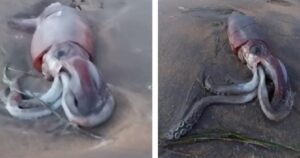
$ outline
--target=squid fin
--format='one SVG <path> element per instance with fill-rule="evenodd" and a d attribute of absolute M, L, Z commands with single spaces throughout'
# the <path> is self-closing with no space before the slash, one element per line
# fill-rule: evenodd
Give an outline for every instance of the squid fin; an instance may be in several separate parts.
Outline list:
<path fill-rule="evenodd" d="M 24 19 L 13 18 L 8 21 L 8 25 L 12 28 L 23 31 L 28 32 L 32 32 L 36 29 L 38 18 Z"/>

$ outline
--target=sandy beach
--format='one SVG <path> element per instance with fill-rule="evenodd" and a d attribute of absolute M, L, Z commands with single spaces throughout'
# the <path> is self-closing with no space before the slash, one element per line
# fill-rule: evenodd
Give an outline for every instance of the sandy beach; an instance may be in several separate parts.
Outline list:
<path fill-rule="evenodd" d="M 151 134 L 152 114 L 151 87 L 152 83 L 151 76 L 152 55 L 151 34 L 151 1 L 145 0 L 135 0 L 131 1 L 123 0 L 86 0 L 82 4 L 82 13 L 89 19 L 95 38 L 96 49 L 93 60 L 96 64 L 97 68 L 103 73 L 106 81 L 112 85 L 112 90 L 117 102 L 117 107 L 112 119 L 91 131 L 104 137 L 102 140 L 96 140 L 84 135 L 72 132 L 62 135 L 46 132 L 60 121 L 54 116 L 48 117 L 30 121 L 23 121 L 13 118 L 6 112 L 2 103 L 0 113 L 0 158 L 7 158 L 17 157 L 24 158 L 38 157 L 42 158 L 59 157 L 70 157 L 74 158 L 79 157 L 99 157 L 115 158 L 119 157 L 126 158 L 150 158 L 152 154 Z M 0 61 L 1 73 L 4 65 L 9 64 L 16 69 L 36 73 L 31 64 L 30 51 L 31 34 L 12 29 L 7 26 L 8 19 L 14 16 L 27 18 L 37 16 L 46 6 L 55 1 L 27 0 L 4 0 L 0 2 L 0 44 L 1 48 Z M 30 90 L 43 92 L 48 88 L 50 84 L 39 78 L 28 78 L 22 81 L 22 87 Z M 72 0 L 61 0 L 60 2 L 64 4 L 70 4 Z M 6 86 L 1 83 L 0 90 Z"/>
<path fill-rule="evenodd" d="M 240 11 L 250 16 L 254 16 L 256 21 L 260 25 L 269 45 L 272 54 L 283 61 L 287 69 L 293 91 L 296 95 L 294 102 L 294 108 L 287 118 L 277 123 L 271 121 L 266 118 L 261 110 L 257 99 L 248 104 L 235 106 L 215 106 L 209 107 L 194 128 L 191 133 L 197 133 L 207 129 L 225 128 L 231 130 L 243 133 L 253 137 L 274 141 L 294 146 L 299 148 L 300 142 L 299 136 L 300 130 L 300 125 L 298 121 L 300 117 L 299 110 L 299 98 L 300 86 L 298 81 L 300 78 L 299 62 L 300 58 L 299 50 L 300 34 L 300 15 L 299 13 L 300 5 L 299 1 L 287 0 L 230 0 L 226 1 L 218 0 L 159 0 L 159 134 L 160 136 L 170 128 L 170 126 L 180 119 L 179 116 L 187 107 L 183 106 L 188 90 L 199 75 L 200 78 L 204 71 L 210 74 L 213 80 L 216 84 L 225 84 L 225 75 L 229 75 L 234 78 L 246 81 L 251 77 L 251 72 L 233 54 L 229 46 L 226 31 L 226 19 L 230 13 L 234 10 Z M 234 142 L 214 141 L 209 141 L 197 144 L 176 146 L 168 150 L 161 148 L 159 150 L 159 157 L 165 158 L 190 157 L 204 157 L 209 158 L 220 157 L 224 158 L 241 157 L 296 157 L 300 154 L 279 149 L 268 150 L 256 146 Z M 199 95 L 202 96 L 208 95 L 202 88 Z"/>

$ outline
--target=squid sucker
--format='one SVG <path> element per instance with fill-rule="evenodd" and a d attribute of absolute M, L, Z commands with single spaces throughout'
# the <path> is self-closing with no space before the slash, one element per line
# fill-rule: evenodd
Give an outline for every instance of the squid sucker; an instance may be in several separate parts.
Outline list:
<path fill-rule="evenodd" d="M 19 19 L 13 18 L 9 20 L 8 24 L 12 27 L 17 29 L 34 30 L 31 46 L 31 55 L 34 68 L 38 71 L 43 74 L 44 78 L 50 81 L 53 80 L 52 87 L 44 94 L 40 95 L 37 99 L 48 104 L 49 108 L 47 109 L 38 108 L 35 106 L 30 107 L 29 104 L 33 104 L 32 98 L 26 101 L 20 93 L 19 81 L 21 77 L 5 80 L 10 90 L 5 95 L 6 99 L 3 99 L 6 104 L 6 108 L 12 116 L 22 119 L 33 119 L 51 114 L 50 108 L 54 110 L 61 106 L 69 121 L 76 125 L 86 127 L 92 127 L 100 124 L 108 120 L 112 115 L 115 108 L 115 103 L 114 98 L 102 75 L 91 61 L 94 49 L 93 42 L 93 33 L 87 21 L 79 10 L 66 6 L 58 2 L 48 5 L 38 17 L 30 19 Z M 22 108 L 26 103 L 26 109 Z"/>
<path fill-rule="evenodd" d="M 286 69 L 282 62 L 271 54 L 265 39 L 260 31 L 258 24 L 255 22 L 254 18 L 243 14 L 239 12 L 232 12 L 228 18 L 228 23 L 227 32 L 231 48 L 233 52 L 251 71 L 253 75 L 252 79 L 248 82 L 228 85 L 213 85 L 210 81 L 210 77 L 204 77 L 203 84 L 208 91 L 215 95 L 204 97 L 197 101 L 184 113 L 183 118 L 168 131 L 163 137 L 165 140 L 176 140 L 187 134 L 198 121 L 205 109 L 210 105 L 239 104 L 243 104 L 252 101 L 257 95 L 261 109 L 267 118 L 273 121 L 279 121 L 285 118 L 290 112 L 293 106 L 293 94 L 290 86 Z"/>

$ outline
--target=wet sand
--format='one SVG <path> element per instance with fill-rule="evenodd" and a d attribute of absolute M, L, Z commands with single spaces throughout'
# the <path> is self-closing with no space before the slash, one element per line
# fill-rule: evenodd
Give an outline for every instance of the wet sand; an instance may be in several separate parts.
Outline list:
<path fill-rule="evenodd" d="M 286 66 L 292 87 L 296 95 L 294 102 L 295 107 L 287 118 L 280 122 L 276 123 L 270 121 L 266 118 L 261 110 L 257 99 L 250 103 L 245 105 L 233 106 L 213 106 L 207 109 L 199 122 L 192 131 L 193 134 L 208 129 L 224 128 L 246 134 L 255 137 L 274 141 L 294 146 L 300 148 L 300 143 L 299 105 L 299 97 L 300 87 L 299 83 L 300 75 L 299 63 L 300 57 L 299 53 L 300 31 L 300 15 L 299 13 L 300 5 L 299 1 L 285 0 L 254 0 L 231 0 L 227 1 L 217 0 L 159 0 L 159 132 L 160 136 L 167 131 L 170 126 L 178 121 L 180 115 L 187 108 L 183 104 L 189 89 L 198 76 L 201 77 L 204 71 L 212 76 L 213 81 L 217 84 L 226 84 L 224 76 L 228 74 L 234 78 L 246 81 L 251 77 L 251 73 L 232 53 L 229 46 L 226 31 L 226 16 L 233 10 L 238 10 L 254 17 L 260 25 L 267 39 L 272 53 L 281 60 Z M 283 150 L 267 150 L 251 145 L 237 143 L 233 142 L 210 141 L 198 144 L 181 146 L 172 148 L 173 151 L 168 151 L 161 148 L 159 151 L 160 157 L 169 158 L 196 156 L 211 158 L 218 157 L 297 157 L 299 154 Z M 199 96 L 209 95 L 201 88 Z"/>
<path fill-rule="evenodd" d="M 60 121 L 54 116 L 31 121 L 23 121 L 12 118 L 4 109 L 0 109 L 0 158 L 20 157 L 24 158 L 35 157 L 47 158 L 54 157 L 102 157 L 113 158 L 118 157 L 139 158 L 141 157 L 150 158 L 152 153 L 151 146 L 151 124 L 152 120 L 151 85 L 151 54 L 152 50 L 151 39 L 151 1 L 145 0 L 124 1 L 122 0 L 86 0 L 82 5 L 82 12 L 89 20 L 94 33 L 96 49 L 95 54 L 94 61 L 103 74 L 106 81 L 112 85 L 112 90 L 117 102 L 117 108 L 111 120 L 92 131 L 103 136 L 103 140 L 96 140 L 81 134 L 72 133 L 61 135 L 46 132 Z M 10 63 L 14 68 L 35 73 L 32 67 L 29 54 L 30 48 L 31 34 L 22 32 L 8 28 L 6 24 L 8 19 L 13 16 L 24 17 L 29 17 L 38 15 L 51 1 L 30 0 L 26 1 L 18 0 L 4 0 L 0 2 L 0 44 L 4 51 L 0 56 L 0 68 L 2 69 L 6 63 Z M 43 80 L 34 78 L 28 78 L 22 82 L 24 88 L 37 91 L 41 91 L 46 90 L 49 84 Z M 71 0 L 63 0 L 59 2 L 66 4 L 70 4 Z M 0 89 L 5 87 L 1 82 Z"/>

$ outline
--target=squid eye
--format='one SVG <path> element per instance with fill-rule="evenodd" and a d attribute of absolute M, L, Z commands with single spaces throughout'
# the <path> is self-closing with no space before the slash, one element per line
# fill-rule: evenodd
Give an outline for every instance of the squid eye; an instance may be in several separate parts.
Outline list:
<path fill-rule="evenodd" d="M 261 44 L 257 44 L 259 45 L 256 45 L 250 48 L 250 53 L 254 54 L 255 55 L 264 53 L 266 50 L 265 46 Z"/>
<path fill-rule="evenodd" d="M 260 47 L 254 46 L 250 49 L 250 53 L 255 55 L 259 53 L 260 51 L 261 53 Z"/>
<path fill-rule="evenodd" d="M 59 59 L 63 56 L 64 56 L 66 52 L 62 50 L 58 50 L 56 53 L 56 55 L 55 55 L 57 59 Z"/>

